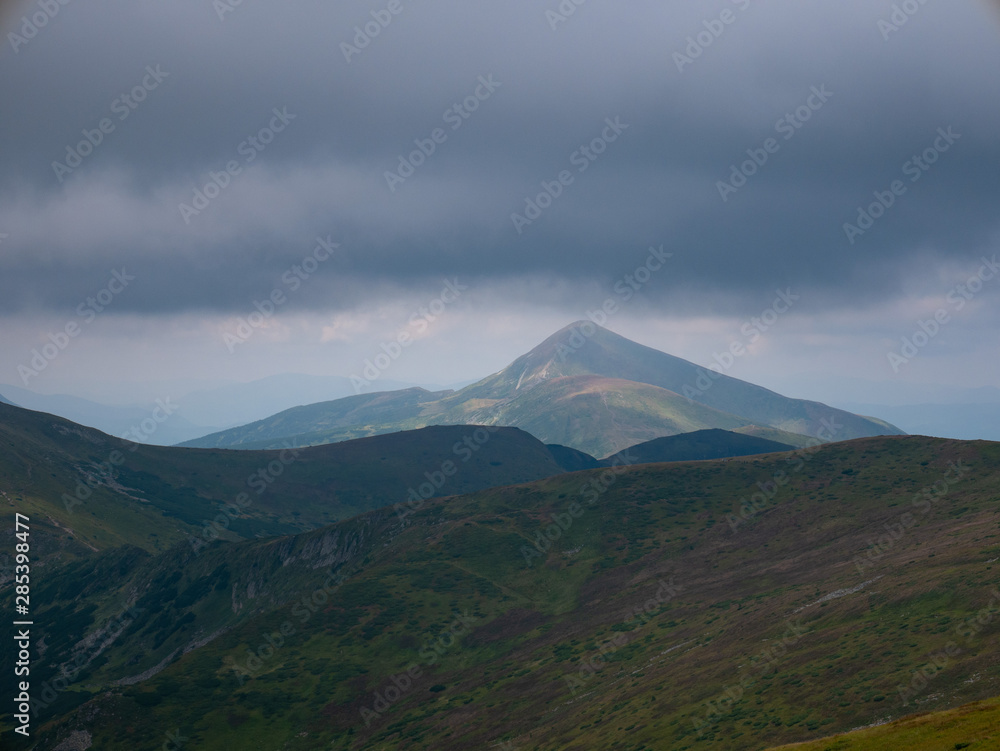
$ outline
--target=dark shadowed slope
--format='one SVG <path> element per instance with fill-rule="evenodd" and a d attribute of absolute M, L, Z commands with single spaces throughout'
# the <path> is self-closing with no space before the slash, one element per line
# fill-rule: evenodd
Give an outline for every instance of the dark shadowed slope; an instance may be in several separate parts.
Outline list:
<path fill-rule="evenodd" d="M 717 459 L 795 450 L 794 446 L 769 440 L 718 429 L 709 429 L 673 436 L 660 438 L 628 448 L 625 452 L 638 463 L 668 462 Z"/>
<path fill-rule="evenodd" d="M 548 477 L 564 471 L 547 447 L 526 432 L 513 428 L 435 427 L 304 449 L 260 452 L 189 449 L 135 445 L 54 416 L 0 404 L 0 518 L 6 524 L 17 511 L 32 518 L 35 561 L 48 555 L 70 555 L 127 544 L 158 552 L 181 540 L 232 539 L 304 531 L 376 508 L 406 501 L 414 490 L 419 496 L 443 496 Z"/>
<path fill-rule="evenodd" d="M 98 643 L 101 650 L 36 724 L 37 748 L 53 748 L 83 727 L 102 751 L 158 748 L 168 732 L 181 731 L 192 748 L 225 751 L 235 748 L 465 751 L 472 748 L 595 749 L 748 751 L 821 736 L 1000 695 L 1000 596 L 996 589 L 1000 487 L 1000 445 L 910 437 L 879 437 L 750 458 L 600 469 L 428 502 L 402 519 L 388 508 L 295 536 L 214 544 L 196 554 L 184 545 L 155 557 L 134 549 L 105 552 L 89 566 L 67 566 L 40 578 L 35 630 L 49 645 L 36 688 Z M 951 656 L 923 685 L 913 677 L 952 642 Z M 129 614 L 120 634 L 104 641 L 85 638 L 122 614 Z M 773 484 L 778 489 L 751 508 L 747 499 Z M 10 670 L 13 650 L 0 651 L 0 670 Z"/>

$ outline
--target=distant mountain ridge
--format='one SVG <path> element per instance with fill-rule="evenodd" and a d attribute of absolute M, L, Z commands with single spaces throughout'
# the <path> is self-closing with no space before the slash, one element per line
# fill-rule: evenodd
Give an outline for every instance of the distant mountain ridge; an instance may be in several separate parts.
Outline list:
<path fill-rule="evenodd" d="M 296 450 L 240 451 L 183 448 L 133 444 L 46 413 L 0 403 L 0 442 L 9 447 L 0 457 L 0 500 L 0 517 L 12 517 L 15 508 L 36 520 L 33 529 L 40 561 L 50 557 L 64 559 L 127 544 L 155 553 L 185 540 L 235 540 L 306 531 L 375 509 L 476 491 L 613 465 L 577 450 L 559 445 L 546 445 L 522 429 L 505 427 L 435 426 Z M 691 457 L 666 448 L 639 444 L 614 464 L 677 461 Z M 775 450 L 770 442 L 715 430 L 714 443 L 750 442 L 733 454 Z M 675 437 L 679 446 L 705 437 Z M 0 586 L 10 572 L 0 568 Z"/>
<path fill-rule="evenodd" d="M 132 440 L 162 446 L 178 444 L 211 433 L 259 420 L 296 406 L 346 397 L 355 392 L 349 378 L 337 376 L 316 376 L 300 374 L 281 374 L 267 377 L 246 383 L 232 383 L 216 387 L 177 392 L 165 387 L 156 398 L 171 405 L 169 419 L 157 422 L 156 429 L 148 434 L 135 428 L 150 416 L 155 407 L 155 399 L 141 399 L 131 404 L 108 404 L 67 394 L 45 394 L 9 384 L 0 384 L 0 388 L 9 403 L 52 414 L 115 436 L 129 436 Z M 409 388 L 410 384 L 387 380 L 382 385 L 391 390 Z"/>
<path fill-rule="evenodd" d="M 62 394 L 41 394 L 15 386 L 3 385 L 4 392 L 17 401 L 2 400 L 7 403 L 27 409 L 60 416 L 77 424 L 96 429 L 108 434 L 155 445 L 172 445 L 219 424 L 210 422 L 195 423 L 188 420 L 180 413 L 180 406 L 168 397 L 160 401 L 167 406 L 166 412 L 160 411 L 161 418 L 153 421 L 151 430 L 149 421 L 158 405 L 138 406 L 119 406 L 103 404 L 79 397 Z M 145 419 L 147 428 L 141 428 Z"/>
<path fill-rule="evenodd" d="M 432 392 L 420 389 L 362 395 L 295 408 L 242 427 L 216 433 L 182 444 L 190 447 L 264 448 L 286 440 L 296 445 L 310 445 L 437 424 L 482 424 L 521 427 L 546 443 L 565 445 L 595 456 L 607 456 L 635 444 L 661 437 L 705 429 L 781 431 L 780 443 L 796 433 L 795 445 L 803 445 L 808 436 L 826 441 L 902 433 L 898 428 L 879 420 L 856 415 L 817 402 L 788 398 L 772 391 L 707 369 L 635 342 L 583 320 L 561 330 L 499 372 L 458 391 Z M 761 435 L 776 440 L 779 435 Z"/>

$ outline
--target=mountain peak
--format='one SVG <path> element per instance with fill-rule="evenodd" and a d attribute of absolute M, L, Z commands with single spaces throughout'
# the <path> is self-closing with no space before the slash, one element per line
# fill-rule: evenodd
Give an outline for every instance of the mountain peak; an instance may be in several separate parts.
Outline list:
<path fill-rule="evenodd" d="M 605 328 L 587 319 L 579 319 L 556 332 L 553 336 L 570 333 L 574 330 L 579 330 L 585 336 L 593 336 L 595 331 L 608 332 Z"/>
<path fill-rule="evenodd" d="M 506 383 L 516 379 L 515 390 L 528 388 L 555 377 L 583 375 L 594 375 L 618 377 L 623 364 L 645 360 L 651 355 L 676 359 L 632 341 L 589 320 L 580 319 L 557 331 L 530 351 L 513 362 L 500 374 Z"/>
<path fill-rule="evenodd" d="M 570 324 L 551 335 L 530 351 L 518 358 L 500 373 L 505 382 L 515 381 L 512 388 L 516 391 L 530 388 L 552 378 L 571 375 L 592 374 L 592 368 L 587 365 L 580 366 L 576 361 L 581 359 L 577 354 L 584 349 L 601 349 L 601 344 L 609 335 L 619 338 L 606 329 L 588 320 L 581 319 Z"/>
<path fill-rule="evenodd" d="M 649 439 L 708 428 L 741 430 L 748 425 L 767 426 L 764 437 L 784 437 L 788 445 L 809 435 L 827 441 L 898 432 L 896 428 L 817 403 L 787 398 L 776 393 L 635 342 L 590 321 L 580 319 L 559 330 L 499 372 L 455 392 L 430 393 L 420 390 L 357 395 L 321 404 L 298 407 L 257 423 L 215 434 L 210 445 L 200 440 L 187 445 L 224 447 L 238 444 L 245 448 L 292 437 L 302 445 L 367 435 L 376 430 L 418 428 L 430 423 L 518 426 L 548 443 L 557 443 L 601 457 Z M 826 426 L 838 426 L 832 434 Z"/>
<path fill-rule="evenodd" d="M 774 392 L 633 341 L 591 321 L 580 319 L 559 330 L 496 374 L 459 392 L 462 398 L 492 401 L 505 404 L 536 388 L 562 378 L 596 377 L 603 382 L 632 382 L 656 387 L 683 399 L 688 409 L 700 405 L 741 420 L 791 433 L 838 440 L 882 433 L 900 433 L 898 429 L 817 403 L 786 398 Z M 833 435 L 824 434 L 823 420 L 844 425 Z M 643 397 L 632 395 L 641 402 L 654 398 L 646 391 Z M 704 427 L 732 427 L 718 424 Z M 665 409 L 662 404 L 653 411 Z"/>

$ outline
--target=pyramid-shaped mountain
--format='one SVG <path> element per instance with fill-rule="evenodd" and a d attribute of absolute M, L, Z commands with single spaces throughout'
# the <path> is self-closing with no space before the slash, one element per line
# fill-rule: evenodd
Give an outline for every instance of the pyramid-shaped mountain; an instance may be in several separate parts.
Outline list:
<path fill-rule="evenodd" d="M 794 445 L 804 445 L 810 438 L 831 441 L 903 432 L 881 420 L 855 415 L 817 402 L 793 399 L 639 344 L 589 322 L 581 320 L 561 330 L 499 372 L 461 390 L 431 393 L 420 388 L 355 396 L 291 409 L 256 423 L 210 435 L 183 445 L 203 447 L 266 448 L 282 444 L 311 445 L 436 424 L 481 424 L 519 427 L 545 442 L 565 445 L 602 457 L 655 438 L 713 428 L 731 430 Z"/>

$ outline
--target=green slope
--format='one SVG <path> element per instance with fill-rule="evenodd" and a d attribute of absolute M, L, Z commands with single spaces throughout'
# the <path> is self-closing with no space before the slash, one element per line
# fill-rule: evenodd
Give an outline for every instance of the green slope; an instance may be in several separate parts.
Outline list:
<path fill-rule="evenodd" d="M 299 446 L 332 442 L 318 438 L 314 441 L 301 439 L 305 434 L 336 435 L 336 440 L 340 441 L 404 429 L 424 427 L 428 422 L 415 419 L 424 404 L 434 402 L 450 392 L 429 392 L 421 388 L 412 388 L 403 390 L 347 397 L 331 401 L 291 408 L 266 419 L 183 443 L 183 447 L 212 448 L 242 448 L 265 449 L 279 445 L 287 438 L 295 438 L 294 445 Z"/>
<path fill-rule="evenodd" d="M 146 607 L 67 690 L 37 733 L 39 748 L 51 748 L 77 731 L 91 733 L 95 749 L 157 748 L 176 730 L 196 749 L 442 749 L 497 748 L 566 749 L 754 749 L 804 740 L 1000 694 L 1000 597 L 995 593 L 1000 537 L 1000 445 L 911 437 L 860 439 L 807 451 L 712 461 L 600 469 L 428 502 L 404 518 L 382 510 L 294 537 L 216 544 L 196 554 L 183 548 L 125 566 L 101 556 L 124 577 L 89 577 L 89 567 L 69 566 L 46 578 L 35 623 L 53 651 L 47 670 L 65 662 L 100 622 L 131 605 Z M 898 690 L 953 640 L 960 647 L 924 688 L 904 697 Z M 160 663 L 166 668 L 144 681 L 114 685 Z M 760 492 L 756 510 L 747 505 Z"/>
<path fill-rule="evenodd" d="M 952 751 L 956 749 L 968 749 L 972 751 L 991 751 L 1000 747 L 1000 698 L 975 702 L 950 710 L 913 716 L 881 726 L 804 743 L 783 746 L 772 751 L 896 751 L 900 749 L 918 749 L 922 751 Z"/>
<path fill-rule="evenodd" d="M 443 414 L 446 419 L 468 418 L 475 423 L 517 425 L 547 443 L 556 443 L 576 448 L 594 456 L 604 456 L 615 453 L 626 447 L 667 434 L 687 433 L 710 423 L 734 429 L 744 424 L 740 419 L 691 402 L 667 390 L 641 383 L 590 376 L 574 376 L 548 380 L 504 403 L 478 409 L 468 414 L 455 410 Z"/>
<path fill-rule="evenodd" d="M 364 395 L 292 409 L 253 424 L 206 436 L 183 445 L 202 447 L 267 448 L 285 440 L 297 445 L 314 445 L 433 424 L 479 424 L 515 426 L 527 430 L 544 442 L 562 444 L 596 456 L 611 454 L 644 440 L 710 428 L 776 431 L 761 437 L 801 446 L 814 436 L 826 441 L 902 432 L 887 423 L 855 415 L 814 402 L 786 398 L 769 390 L 700 368 L 682 359 L 639 345 L 600 327 L 580 322 L 560 331 L 498 373 L 456 392 L 431 393 L 420 389 Z M 581 329 L 594 333 L 583 337 Z"/>

